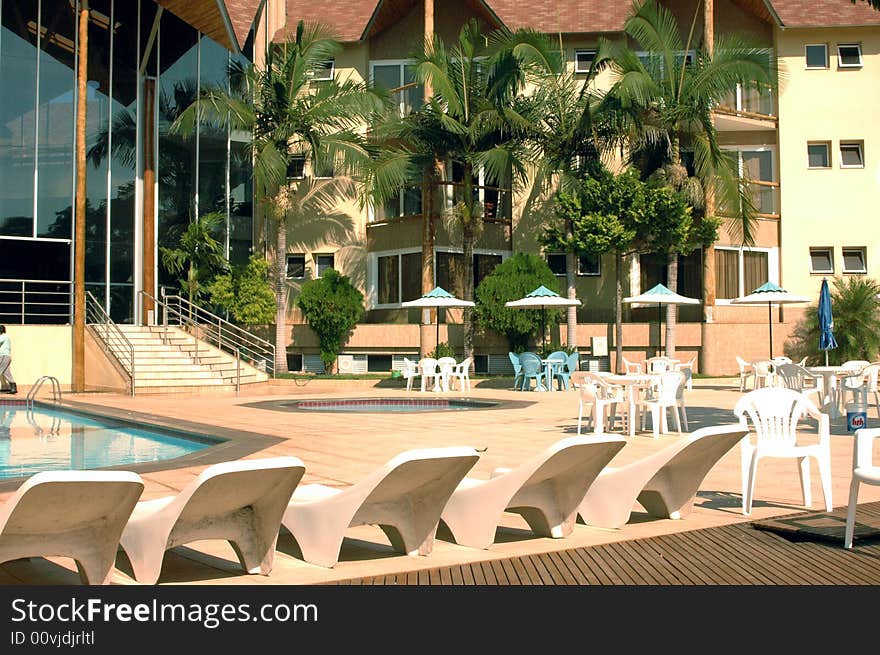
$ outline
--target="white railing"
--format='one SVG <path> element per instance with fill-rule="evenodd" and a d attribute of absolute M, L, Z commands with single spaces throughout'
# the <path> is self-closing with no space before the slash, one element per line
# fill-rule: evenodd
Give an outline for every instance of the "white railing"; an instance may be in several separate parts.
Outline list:
<path fill-rule="evenodd" d="M 0 324 L 72 324 L 72 282 L 59 280 L 0 279 Z"/>

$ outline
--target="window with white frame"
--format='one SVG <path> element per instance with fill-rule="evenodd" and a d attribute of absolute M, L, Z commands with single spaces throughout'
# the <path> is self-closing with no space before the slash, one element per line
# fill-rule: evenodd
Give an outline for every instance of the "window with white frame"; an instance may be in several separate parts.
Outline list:
<path fill-rule="evenodd" d="M 598 50 L 592 49 L 575 50 L 575 73 L 588 73 L 591 67 Z"/>
<path fill-rule="evenodd" d="M 451 250 L 439 249 L 435 251 L 435 284 L 459 298 L 463 297 L 464 265 L 464 257 L 462 253 Z M 497 252 L 484 251 L 473 253 L 473 281 L 474 289 L 499 264 L 511 253 L 507 252 Z"/>
<path fill-rule="evenodd" d="M 302 155 L 292 155 L 288 162 L 287 172 L 286 176 L 288 180 L 298 179 L 302 179 L 304 175 L 306 158 L 304 154 Z"/>
<path fill-rule="evenodd" d="M 746 248 L 716 247 L 715 252 L 716 284 L 716 298 L 720 300 L 728 300 L 745 295 L 769 281 L 771 277 L 772 266 L 775 259 L 775 250 L 768 248 Z"/>
<path fill-rule="evenodd" d="M 399 115 L 404 116 L 420 109 L 424 101 L 424 86 L 416 83 L 415 68 L 411 60 L 378 60 L 371 62 L 370 68 L 372 82 L 375 86 L 389 90 L 399 89 L 392 96 L 398 106 Z"/>
<path fill-rule="evenodd" d="M 290 279 L 303 279 L 305 276 L 305 254 L 299 253 L 293 253 L 286 256 L 286 277 Z"/>
<path fill-rule="evenodd" d="M 826 43 L 820 44 L 805 44 L 805 60 L 807 69 L 826 69 L 829 67 L 828 54 L 828 47 Z"/>
<path fill-rule="evenodd" d="M 509 219 L 512 215 L 512 207 L 511 194 L 509 186 L 498 182 L 488 177 L 482 168 L 474 171 L 474 198 L 483 205 L 484 219 Z M 464 168 L 460 162 L 453 161 L 445 170 L 452 172 L 451 179 L 452 185 L 447 185 L 446 196 L 447 207 L 451 208 L 463 199 L 463 190 L 460 184 L 464 178 Z"/>
<path fill-rule="evenodd" d="M 416 299 L 421 296 L 421 251 L 401 251 L 397 252 L 381 253 L 376 256 L 376 292 L 375 301 L 377 305 L 396 305 L 402 302 Z"/>
<path fill-rule="evenodd" d="M 816 274 L 834 274 L 833 248 L 829 247 L 812 247 L 809 249 L 810 263 L 810 272 Z"/>
<path fill-rule="evenodd" d="M 842 259 L 843 273 L 850 274 L 863 274 L 867 273 L 866 256 L 866 248 L 862 247 L 844 247 L 842 250 Z"/>
<path fill-rule="evenodd" d="M 312 81 L 329 81 L 333 79 L 335 70 L 335 60 L 329 59 L 315 65 L 312 74 Z"/>
<path fill-rule="evenodd" d="M 759 214 L 772 216 L 778 213 L 777 199 L 778 187 L 776 183 L 775 162 L 775 148 L 768 146 L 748 146 L 736 148 L 725 148 L 736 160 L 740 177 L 751 182 L 750 191 L 753 203 Z M 727 206 L 722 201 L 719 205 L 719 210 L 727 214 L 737 214 L 736 208 Z"/>
<path fill-rule="evenodd" d="M 862 60 L 861 45 L 856 43 L 851 44 L 837 44 L 838 60 L 838 68 L 857 68 L 862 67 Z"/>
<path fill-rule="evenodd" d="M 316 254 L 314 257 L 316 269 L 316 277 L 320 278 L 325 270 L 334 268 L 334 261 L 335 259 L 334 254 Z"/>
<path fill-rule="evenodd" d="M 863 141 L 840 141 L 840 164 L 841 168 L 864 168 L 864 162 Z"/>
<path fill-rule="evenodd" d="M 584 277 L 592 277 L 601 276 L 601 256 L 593 254 L 587 254 L 578 256 L 576 275 Z M 566 253 L 547 253 L 545 256 L 547 263 L 554 275 L 559 276 L 566 276 Z"/>
<path fill-rule="evenodd" d="M 830 142 L 811 142 L 807 144 L 808 168 L 813 169 L 827 169 L 831 167 L 830 156 Z"/>

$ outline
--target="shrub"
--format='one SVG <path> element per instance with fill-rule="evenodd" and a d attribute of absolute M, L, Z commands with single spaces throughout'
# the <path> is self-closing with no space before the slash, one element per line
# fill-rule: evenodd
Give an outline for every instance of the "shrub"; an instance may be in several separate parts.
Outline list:
<path fill-rule="evenodd" d="M 880 302 L 876 296 L 880 291 L 880 283 L 871 278 L 850 277 L 845 278 L 834 278 L 831 282 L 831 300 L 833 320 L 833 332 L 839 347 L 828 351 L 828 363 L 834 365 L 850 360 L 876 361 L 880 348 Z M 818 307 L 815 303 L 808 310 L 793 332 L 785 350 L 796 361 L 807 355 L 809 365 L 825 364 L 825 352 L 819 349 Z"/>
<path fill-rule="evenodd" d="M 318 337 L 322 360 L 326 370 L 330 372 L 341 348 L 347 339 L 350 332 L 364 314 L 363 294 L 354 287 L 347 276 L 342 275 L 333 269 L 326 269 L 321 277 L 304 283 L 296 303 L 302 311 L 311 328 Z"/>
<path fill-rule="evenodd" d="M 538 255 L 519 253 L 504 261 L 485 277 L 475 290 L 475 315 L 477 323 L 482 329 L 489 329 L 505 336 L 508 340 L 511 351 L 518 352 L 527 347 L 530 337 L 539 335 L 541 324 L 541 309 L 505 308 L 505 302 L 519 299 L 542 285 L 553 291 L 559 292 L 558 281 L 544 259 Z M 545 312 L 546 326 L 552 326 L 561 320 L 563 310 L 547 308 Z"/>
<path fill-rule="evenodd" d="M 428 356 L 435 359 L 439 359 L 443 357 L 455 357 L 455 352 L 452 346 L 446 342 L 438 343 L 434 350 Z"/>
<path fill-rule="evenodd" d="M 246 265 L 218 276 L 209 288 L 211 302 L 228 312 L 234 322 L 244 325 L 265 325 L 273 323 L 275 319 L 275 296 L 269 281 L 269 263 L 259 255 L 252 255 Z"/>

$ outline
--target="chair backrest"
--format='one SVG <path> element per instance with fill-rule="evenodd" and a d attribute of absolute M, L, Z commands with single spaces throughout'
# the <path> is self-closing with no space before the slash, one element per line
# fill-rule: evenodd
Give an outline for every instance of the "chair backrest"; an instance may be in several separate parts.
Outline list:
<path fill-rule="evenodd" d="M 516 353 L 510 352 L 508 354 L 511 363 L 514 369 L 514 373 L 518 375 L 522 368 L 522 363 L 521 365 L 520 357 Z"/>
<path fill-rule="evenodd" d="M 734 413 L 745 426 L 748 422 L 747 418 L 751 420 L 758 445 L 794 446 L 797 441 L 796 431 L 799 420 L 807 414 L 810 401 L 804 394 L 791 389 L 780 387 L 765 387 L 747 393 L 739 399 L 734 408 Z"/>
<path fill-rule="evenodd" d="M 624 364 L 626 374 L 627 373 L 634 373 L 641 374 L 643 371 L 641 362 L 631 362 L 625 358 L 621 358 Z"/>
<path fill-rule="evenodd" d="M 670 367 L 670 362 L 668 358 L 664 357 L 653 357 L 646 360 L 646 363 L 648 372 L 658 374 L 666 372 Z"/>
<path fill-rule="evenodd" d="M 442 357 L 437 360 L 438 367 L 439 365 L 441 368 L 448 367 L 454 367 L 457 363 L 455 357 Z"/>
<path fill-rule="evenodd" d="M 773 365 L 779 366 L 785 364 L 790 364 L 794 362 L 789 357 L 785 356 L 778 356 L 771 359 Z"/>
<path fill-rule="evenodd" d="M 873 392 L 878 391 L 878 375 L 880 375 L 880 363 L 873 363 L 862 369 L 862 374 L 867 385 L 868 391 Z"/>
<path fill-rule="evenodd" d="M 405 357 L 403 359 L 403 365 L 402 374 L 405 378 L 408 377 L 413 377 L 417 373 L 418 369 L 418 364 L 409 359 Z"/>
<path fill-rule="evenodd" d="M 456 365 L 457 372 L 463 375 L 469 375 L 470 370 L 473 361 L 473 357 L 467 357 Z"/>
<path fill-rule="evenodd" d="M 566 363 L 566 369 L 569 374 L 573 373 L 577 371 L 579 366 L 579 356 L 577 352 L 575 352 L 568 356 Z"/>
<path fill-rule="evenodd" d="M 765 359 L 753 361 L 751 364 L 754 370 L 756 375 L 760 377 L 764 377 L 769 376 L 774 367 L 772 361 Z"/>
<path fill-rule="evenodd" d="M 684 373 L 680 371 L 667 371 L 661 375 L 660 380 L 658 400 L 662 404 L 674 404 L 676 400 L 682 397 L 685 383 L 686 383 L 686 377 Z"/>
<path fill-rule="evenodd" d="M 423 376 L 432 376 L 437 375 L 438 364 L 438 360 L 433 358 L 422 358 L 419 363 Z"/>
<path fill-rule="evenodd" d="M 555 351 L 548 355 L 546 359 L 549 359 L 561 361 L 567 361 L 569 355 L 563 351 Z"/>
<path fill-rule="evenodd" d="M 807 362 L 808 358 L 809 357 L 805 356 L 798 362 L 797 363 L 799 366 L 806 367 Z"/>
<path fill-rule="evenodd" d="M 737 355 L 736 360 L 739 367 L 739 371 L 742 375 L 748 368 L 751 368 L 751 363 L 741 357 Z"/>
<path fill-rule="evenodd" d="M 776 373 L 780 378 L 784 387 L 798 391 L 803 391 L 805 388 L 805 380 L 814 378 L 804 367 L 793 363 L 784 363 L 776 366 Z"/>
<path fill-rule="evenodd" d="M 525 375 L 533 376 L 539 373 L 544 365 L 541 360 L 535 353 L 525 352 L 520 355 L 520 361 L 522 365 L 522 370 Z"/>

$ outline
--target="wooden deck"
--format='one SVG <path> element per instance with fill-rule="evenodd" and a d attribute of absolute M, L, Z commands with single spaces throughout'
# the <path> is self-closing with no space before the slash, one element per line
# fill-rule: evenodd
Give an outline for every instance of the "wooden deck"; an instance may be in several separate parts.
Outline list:
<path fill-rule="evenodd" d="M 345 585 L 687 585 L 880 585 L 880 535 L 855 540 L 853 550 L 842 549 L 842 528 L 839 539 L 803 535 L 790 537 L 754 527 L 750 522 L 636 540 L 480 562 L 384 576 L 360 578 L 331 583 Z M 876 526 L 880 520 L 880 502 L 858 505 L 857 524 L 866 521 Z M 844 507 L 830 514 L 843 524 L 846 512 Z"/>

